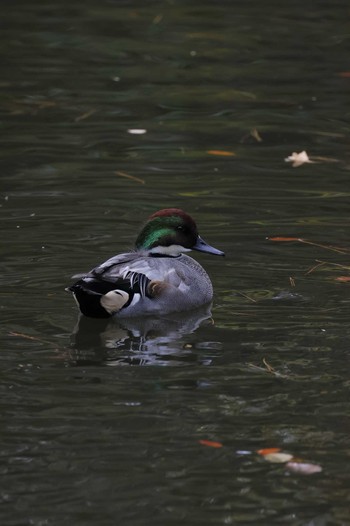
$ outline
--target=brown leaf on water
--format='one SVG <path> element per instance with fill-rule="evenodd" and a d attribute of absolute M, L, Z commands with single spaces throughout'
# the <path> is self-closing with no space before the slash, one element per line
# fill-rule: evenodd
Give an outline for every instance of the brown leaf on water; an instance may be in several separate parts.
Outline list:
<path fill-rule="evenodd" d="M 145 184 L 145 181 L 142 179 L 120 171 L 115 171 L 116 175 L 135 181 L 141 184 Z"/>
<path fill-rule="evenodd" d="M 206 152 L 207 154 L 219 156 L 234 156 L 236 155 L 234 152 L 218 150 L 210 150 Z"/>
<path fill-rule="evenodd" d="M 343 78 L 350 78 L 350 71 L 346 71 L 342 72 L 339 72 L 338 75 Z"/>
<path fill-rule="evenodd" d="M 336 277 L 335 280 L 341 282 L 350 282 L 350 276 L 338 276 L 340 277 Z"/>

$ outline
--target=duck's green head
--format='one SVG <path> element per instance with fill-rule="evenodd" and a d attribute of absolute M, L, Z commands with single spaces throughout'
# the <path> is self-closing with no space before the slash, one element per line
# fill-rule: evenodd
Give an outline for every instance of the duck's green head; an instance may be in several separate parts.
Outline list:
<path fill-rule="evenodd" d="M 145 250 L 153 254 L 176 256 L 186 251 L 195 250 L 223 256 L 224 253 L 205 243 L 199 235 L 195 221 L 181 209 L 170 208 L 161 210 L 150 216 L 147 222 L 137 238 L 136 245 L 136 250 Z"/>

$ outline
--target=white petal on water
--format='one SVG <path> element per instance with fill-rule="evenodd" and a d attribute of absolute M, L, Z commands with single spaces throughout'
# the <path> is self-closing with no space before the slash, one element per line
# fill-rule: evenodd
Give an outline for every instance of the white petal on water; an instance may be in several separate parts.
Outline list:
<path fill-rule="evenodd" d="M 128 133 L 136 135 L 141 135 L 147 133 L 147 130 L 145 129 L 127 129 Z"/>
<path fill-rule="evenodd" d="M 303 151 L 299 153 L 293 151 L 292 155 L 285 158 L 285 162 L 293 162 L 292 167 L 296 167 L 300 166 L 305 163 L 312 163 L 314 162 L 309 159 L 308 153 L 307 155 L 306 151 Z"/>
<path fill-rule="evenodd" d="M 289 462 L 286 464 L 286 468 L 295 473 L 301 474 L 304 475 L 309 475 L 322 472 L 322 467 L 316 464 L 307 463 L 301 462 Z"/>

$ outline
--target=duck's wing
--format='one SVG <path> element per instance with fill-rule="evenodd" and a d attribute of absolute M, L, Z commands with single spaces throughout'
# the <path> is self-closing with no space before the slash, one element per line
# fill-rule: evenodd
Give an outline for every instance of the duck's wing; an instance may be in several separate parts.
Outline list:
<path fill-rule="evenodd" d="M 102 318 L 110 316 L 128 306 L 133 300 L 136 294 L 141 298 L 147 296 L 147 288 L 150 280 L 142 271 L 146 264 L 135 265 L 136 254 L 122 254 L 111 258 L 88 273 L 79 276 L 80 279 L 67 289 L 72 292 L 78 304 L 81 311 L 85 316 Z"/>

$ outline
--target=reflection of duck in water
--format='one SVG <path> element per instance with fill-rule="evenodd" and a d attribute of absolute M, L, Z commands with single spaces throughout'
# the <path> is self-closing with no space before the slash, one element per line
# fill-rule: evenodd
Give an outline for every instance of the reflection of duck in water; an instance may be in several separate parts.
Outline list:
<path fill-rule="evenodd" d="M 80 310 L 86 317 L 107 318 L 114 316 L 120 318 L 150 315 L 166 315 L 170 313 L 188 311 L 210 303 L 213 297 L 213 288 L 208 275 L 199 263 L 183 253 L 192 250 L 211 253 L 217 255 L 225 254 L 205 243 L 199 236 L 195 222 L 189 215 L 179 209 L 172 208 L 158 211 L 151 216 L 136 240 L 136 251 L 122 254 L 113 257 L 83 276 L 67 290 L 72 291 Z"/>
<path fill-rule="evenodd" d="M 190 312 L 173 314 L 165 317 L 152 317 L 98 320 L 93 321 L 81 316 L 72 337 L 72 345 L 71 358 L 76 364 L 102 363 L 106 365 L 138 364 L 143 365 L 153 364 L 164 365 L 174 365 L 190 361 L 204 364 L 209 361 L 196 350 L 197 338 L 192 335 L 200 326 L 211 323 L 210 305 Z M 197 345 L 204 349 L 208 346 L 213 347 L 213 342 L 201 342 Z"/>

